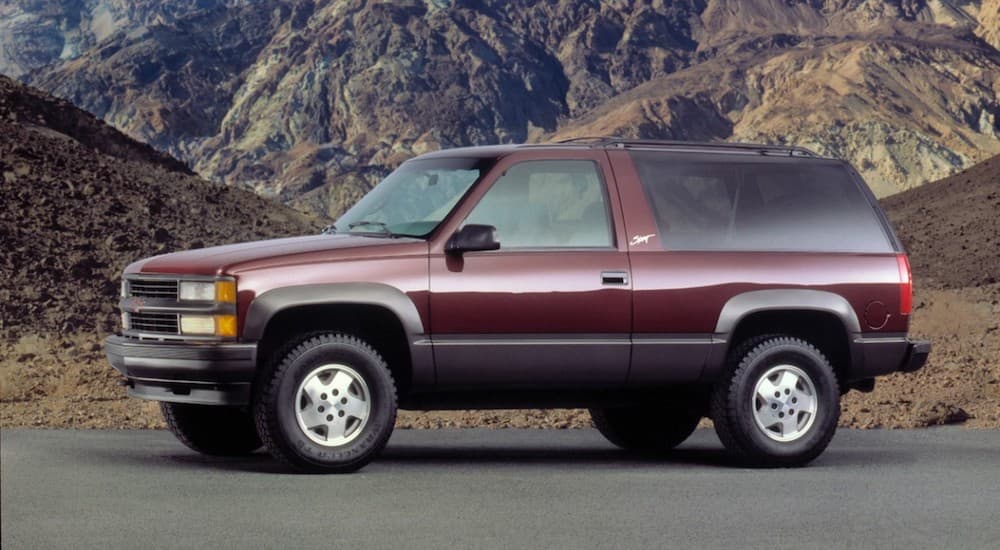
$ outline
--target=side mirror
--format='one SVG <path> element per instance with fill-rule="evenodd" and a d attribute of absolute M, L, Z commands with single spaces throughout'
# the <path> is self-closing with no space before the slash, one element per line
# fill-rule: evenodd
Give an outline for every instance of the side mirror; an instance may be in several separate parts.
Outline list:
<path fill-rule="evenodd" d="M 500 244 L 497 240 L 495 227 L 491 225 L 473 224 L 468 224 L 463 227 L 453 235 L 446 244 L 445 251 L 451 254 L 462 254 L 466 252 L 496 250 L 500 248 Z"/>

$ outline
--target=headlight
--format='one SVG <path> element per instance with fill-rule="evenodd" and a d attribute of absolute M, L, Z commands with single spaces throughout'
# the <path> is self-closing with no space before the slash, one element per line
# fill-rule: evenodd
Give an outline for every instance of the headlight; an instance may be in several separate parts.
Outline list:
<path fill-rule="evenodd" d="M 179 299 L 182 301 L 215 301 L 221 303 L 236 303 L 236 286 L 234 281 L 197 282 L 189 281 L 181 281 L 179 287 Z"/>
<path fill-rule="evenodd" d="M 215 301 L 215 282 L 193 282 L 181 281 L 179 288 L 179 299 L 183 301 Z"/>

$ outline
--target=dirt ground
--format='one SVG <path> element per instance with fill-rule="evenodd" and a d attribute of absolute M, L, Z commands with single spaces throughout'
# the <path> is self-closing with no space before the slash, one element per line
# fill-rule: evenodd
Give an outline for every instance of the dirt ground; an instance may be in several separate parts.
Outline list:
<path fill-rule="evenodd" d="M 860 428 L 906 428 L 958 423 L 974 428 L 1000 428 L 1000 300 L 1000 283 L 984 287 L 923 291 L 916 294 L 912 334 L 931 339 L 935 345 L 929 363 L 918 373 L 893 375 L 879 379 L 875 392 L 865 394 L 852 391 L 843 398 L 841 426 Z M 100 348 L 101 334 L 79 333 L 70 337 L 25 336 L 12 343 L 0 344 L 0 425 L 5 427 L 114 428 L 164 428 L 156 403 L 126 398 L 124 388 L 117 385 L 118 375 L 106 362 Z M 486 427 L 578 428 L 591 426 L 589 415 L 584 410 L 506 410 L 428 412 L 400 411 L 397 428 Z"/>

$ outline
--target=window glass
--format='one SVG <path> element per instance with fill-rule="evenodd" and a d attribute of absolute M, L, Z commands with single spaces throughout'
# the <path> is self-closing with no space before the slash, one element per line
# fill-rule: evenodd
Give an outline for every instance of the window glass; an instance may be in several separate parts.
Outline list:
<path fill-rule="evenodd" d="M 612 246 L 612 238 L 603 183 L 592 161 L 567 160 L 563 161 L 529 161 L 513 166 L 495 182 L 467 218 L 466 223 L 494 225 L 497 229 L 497 235 L 502 249 L 513 248 L 587 248 Z"/>
<path fill-rule="evenodd" d="M 379 233 L 414 236 L 425 236 L 435 229 L 467 191 L 489 167 L 487 160 L 471 158 L 444 158 L 440 159 L 412 160 L 404 163 L 381 182 L 359 202 L 345 213 L 335 224 L 336 231 L 347 232 Z"/>
<path fill-rule="evenodd" d="M 729 160 L 714 162 L 693 162 L 675 156 L 646 151 L 635 151 L 631 153 L 657 222 L 661 241 L 668 250 L 737 250 L 891 252 L 892 246 L 871 204 L 845 167 L 839 164 L 804 161 L 784 161 L 752 162 Z"/>

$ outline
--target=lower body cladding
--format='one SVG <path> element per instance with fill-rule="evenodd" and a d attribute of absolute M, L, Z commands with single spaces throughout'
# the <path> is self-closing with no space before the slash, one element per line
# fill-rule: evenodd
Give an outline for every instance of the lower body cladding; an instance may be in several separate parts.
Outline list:
<path fill-rule="evenodd" d="M 129 396 L 146 399 L 172 402 L 223 405 L 241 405 L 249 403 L 251 386 L 256 368 L 256 344 L 224 343 L 199 343 L 143 340 L 113 336 L 105 340 L 105 351 L 111 365 L 126 377 Z"/>
<path fill-rule="evenodd" d="M 437 365 L 421 372 L 436 371 L 436 381 L 413 379 L 413 408 L 470 408 L 485 407 L 584 406 L 602 396 L 613 400 L 618 392 L 627 395 L 674 385 L 711 385 L 722 373 L 728 344 L 722 335 L 637 335 L 626 337 L 580 335 L 560 338 L 526 337 L 513 339 L 464 336 L 420 340 L 410 349 L 425 362 L 434 361 Z M 257 364 L 257 346 L 253 343 L 201 343 L 143 340 L 114 336 L 107 338 L 104 349 L 111 364 L 127 378 L 129 396 L 167 402 L 224 405 L 248 405 Z M 930 342 L 908 340 L 904 334 L 854 335 L 850 341 L 850 366 L 845 388 L 871 389 L 874 377 L 898 371 L 911 372 L 923 367 L 930 351 Z M 426 352 L 433 346 L 434 360 Z M 409 399 L 401 395 L 404 407 Z"/>

